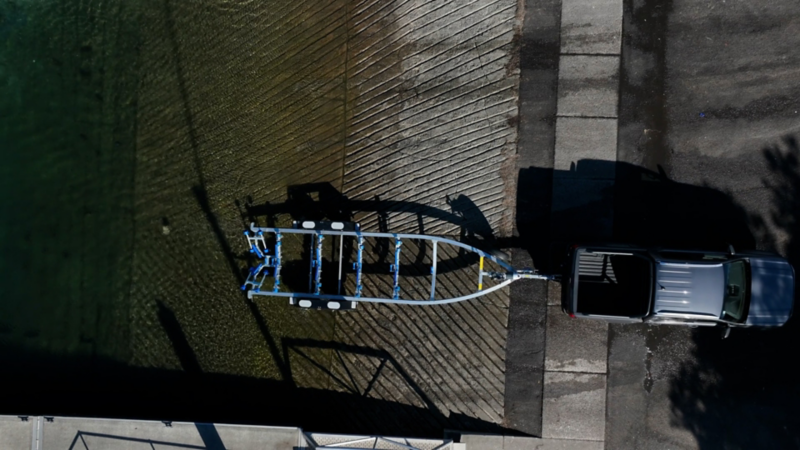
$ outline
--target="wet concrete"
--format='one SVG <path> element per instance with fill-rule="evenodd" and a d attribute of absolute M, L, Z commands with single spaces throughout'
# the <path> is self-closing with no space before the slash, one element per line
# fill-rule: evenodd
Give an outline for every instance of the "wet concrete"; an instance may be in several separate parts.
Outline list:
<path fill-rule="evenodd" d="M 543 411 L 543 438 L 556 439 L 602 441 L 605 439 L 606 403 L 606 374 L 599 374 L 547 371 L 545 375 L 545 385 Z"/>
<path fill-rule="evenodd" d="M 550 218 L 557 98 L 561 1 L 524 1 L 525 9 L 520 48 L 519 132 L 517 168 L 518 172 L 518 188 L 514 230 L 523 248 L 513 252 L 513 261 L 518 268 L 528 266 L 542 268 L 549 252 Z M 522 281 L 512 285 L 510 294 L 509 329 L 506 360 L 505 422 L 509 427 L 529 435 L 541 437 L 544 375 L 544 359 L 547 283 L 533 281 Z"/>
<path fill-rule="evenodd" d="M 617 117 L 619 72 L 620 61 L 618 56 L 572 55 L 561 57 L 559 74 L 558 103 L 558 116 Z"/>
<path fill-rule="evenodd" d="M 554 372 L 607 373 L 608 324 L 604 321 L 586 320 L 576 320 L 563 313 L 560 306 L 548 306 L 547 321 L 547 347 L 545 361 L 545 370 Z M 576 341 L 581 343 L 576 345 Z"/>
<path fill-rule="evenodd" d="M 667 396 L 672 378 L 679 376 L 680 361 L 691 357 L 691 330 L 680 327 L 650 327 L 631 325 L 612 325 L 609 340 L 608 417 L 606 443 L 611 448 L 626 447 L 648 449 L 665 448 L 695 448 L 697 443 L 692 433 L 685 429 L 673 425 L 679 420 L 671 406 Z"/>

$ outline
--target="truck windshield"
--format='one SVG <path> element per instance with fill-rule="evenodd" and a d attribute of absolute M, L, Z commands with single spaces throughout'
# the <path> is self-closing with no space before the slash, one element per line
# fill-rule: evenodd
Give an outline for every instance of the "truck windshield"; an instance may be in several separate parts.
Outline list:
<path fill-rule="evenodd" d="M 747 284 L 747 269 L 745 261 L 740 260 L 725 264 L 725 287 L 723 307 L 721 318 L 723 320 L 733 322 L 743 322 L 746 317 L 746 307 L 748 293 Z"/>

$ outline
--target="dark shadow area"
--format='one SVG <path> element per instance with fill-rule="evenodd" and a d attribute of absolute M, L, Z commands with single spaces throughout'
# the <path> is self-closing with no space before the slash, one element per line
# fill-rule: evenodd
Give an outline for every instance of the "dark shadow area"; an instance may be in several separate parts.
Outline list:
<path fill-rule="evenodd" d="M 387 218 L 389 213 L 400 213 L 416 216 L 418 228 L 414 233 L 425 234 L 423 217 L 459 226 L 460 241 L 487 250 L 497 249 L 498 244 L 488 221 L 475 203 L 468 197 L 462 194 L 452 197 L 447 194 L 445 200 L 451 211 L 449 211 L 414 202 L 390 200 L 383 200 L 378 197 L 371 200 L 360 200 L 350 199 L 328 183 L 299 184 L 287 187 L 287 201 L 279 203 L 254 204 L 250 198 L 246 199 L 243 211 L 240 203 L 236 202 L 247 224 L 254 223 L 259 226 L 276 227 L 277 220 L 283 215 L 297 221 L 308 220 L 353 221 L 357 213 L 376 213 L 379 217 L 379 230 L 363 230 L 374 232 L 391 232 L 392 230 Z"/>
<path fill-rule="evenodd" d="M 603 271 L 597 275 L 589 276 L 583 273 L 579 275 L 577 311 L 587 314 L 596 314 L 629 317 L 644 316 L 647 312 L 647 303 L 641 301 L 650 297 L 652 263 L 643 257 L 634 255 L 604 255 L 603 260 Z"/>
<path fill-rule="evenodd" d="M 655 172 L 632 164 L 598 160 L 581 160 L 569 171 L 557 171 L 541 168 L 520 169 L 517 199 L 517 226 L 520 246 L 530 253 L 535 267 L 546 272 L 558 272 L 567 247 L 572 244 L 609 242 L 650 246 L 725 250 L 728 243 L 743 249 L 754 249 L 755 239 L 748 225 L 751 220 L 746 211 L 728 195 L 710 187 L 685 184 L 670 180 L 663 171 Z M 552 207 L 554 182 L 563 184 L 560 194 L 560 209 L 556 210 Z M 595 178 L 597 174 L 614 174 L 614 182 Z M 604 229 L 610 231 L 611 238 L 601 237 Z"/>
<path fill-rule="evenodd" d="M 275 226 L 276 220 L 281 216 L 286 215 L 294 220 L 323 220 L 352 221 L 357 212 L 373 212 L 385 217 L 389 213 L 403 213 L 432 218 L 465 227 L 462 215 L 413 202 L 375 199 L 369 200 L 358 200 L 350 199 L 341 193 L 328 182 L 288 186 L 287 191 L 287 200 L 282 203 L 274 203 L 254 204 L 250 198 L 245 201 L 243 214 L 249 221 L 261 226 Z M 416 231 L 423 234 L 425 229 L 420 229 Z M 389 231 L 381 229 L 368 231 Z"/>
<path fill-rule="evenodd" d="M 614 206 L 614 236 L 616 240 L 651 246 L 724 250 L 730 244 L 742 249 L 755 249 L 756 240 L 749 226 L 751 220 L 746 210 L 735 202 L 729 195 L 708 186 L 697 186 L 671 181 L 659 165 L 657 173 L 629 164 L 619 163 L 616 168 L 616 176 Z"/>
<path fill-rule="evenodd" d="M 0 375 L 0 381 L 15 388 L 5 390 L 0 397 L 0 414 L 50 415 L 180 421 L 206 423 L 264 424 L 276 426 L 297 426 L 310 431 L 343 434 L 368 434 L 441 438 L 444 428 L 499 434 L 514 433 L 498 425 L 456 413 L 444 414 L 427 401 L 425 408 L 368 397 L 363 390 L 359 393 L 294 387 L 289 382 L 210 373 L 192 374 L 177 371 L 131 367 L 102 358 L 66 357 L 28 351 L 3 349 L 4 370 Z M 303 349 L 310 345 L 384 358 L 388 369 L 403 371 L 385 351 L 336 345 L 336 343 L 288 342 L 286 348 Z M 213 435 L 205 434 L 211 444 L 214 439 Z M 424 394 L 417 386 L 417 392 Z"/>
<path fill-rule="evenodd" d="M 553 267 L 551 263 L 551 212 L 554 169 L 549 169 L 532 167 L 519 170 L 518 178 L 516 210 L 516 227 L 520 248 L 524 249 L 529 253 L 536 268 L 541 270 L 552 271 Z"/>
<path fill-rule="evenodd" d="M 800 383 L 797 376 L 796 352 L 800 345 L 800 326 L 797 315 L 797 287 L 795 286 L 795 316 L 784 326 L 777 329 L 759 330 L 755 329 L 733 330 L 727 340 L 721 340 L 719 330 L 698 328 L 692 336 L 695 347 L 693 361 L 684 363 L 678 376 L 672 382 L 670 393 L 673 411 L 680 421 L 679 425 L 692 431 L 702 449 L 742 448 L 800 448 Z M 772 221 L 786 237 L 784 254 L 796 269 L 800 263 L 800 238 L 798 226 L 800 219 L 800 151 L 796 137 L 785 137 L 783 144 L 762 150 L 772 173 L 763 180 L 772 193 Z"/>
<path fill-rule="evenodd" d="M 285 360 L 289 360 L 291 354 L 299 356 L 304 364 L 310 364 L 327 375 L 333 385 L 352 394 L 344 400 L 340 407 L 349 411 L 364 430 L 380 429 L 387 426 L 397 430 L 405 430 L 405 436 L 415 435 L 420 427 L 431 430 L 427 436 L 436 436 L 436 429 L 440 438 L 444 429 L 473 430 L 489 433 L 510 434 L 514 432 L 498 425 L 452 412 L 445 414 L 437 408 L 434 402 L 390 353 L 384 350 L 333 342 L 304 339 L 287 339 L 283 341 Z M 389 385 L 394 395 L 405 396 L 407 391 L 412 392 L 415 399 L 426 406 L 424 408 L 410 407 L 406 404 L 386 402 L 381 404 L 381 409 L 360 410 L 359 399 L 367 399 L 377 384 Z M 335 373 L 325 366 L 325 361 L 319 361 L 310 355 L 308 350 L 327 350 L 332 352 L 334 365 L 340 368 L 340 373 Z M 365 367 L 355 362 L 356 358 L 368 358 L 377 360 L 377 368 L 371 373 L 365 373 Z M 382 378 L 391 372 L 393 380 L 383 382 Z M 400 385 L 393 379 L 398 376 L 403 381 Z"/>
<path fill-rule="evenodd" d="M 195 354 L 186 338 L 186 337 L 176 316 L 162 301 L 156 300 L 158 311 L 157 315 L 162 328 L 164 330 L 172 345 L 184 371 L 190 374 L 198 374 L 202 371 Z"/>
<path fill-rule="evenodd" d="M 226 450 L 224 445 L 214 424 L 212 423 L 195 423 L 195 426 L 202 440 L 206 450 Z"/>
<path fill-rule="evenodd" d="M 461 194 L 454 198 L 446 195 L 446 202 L 453 213 L 460 217 L 460 241 L 465 242 L 474 242 L 481 241 L 486 247 L 491 248 L 496 247 L 495 238 L 491 226 L 476 204 L 467 196 Z"/>

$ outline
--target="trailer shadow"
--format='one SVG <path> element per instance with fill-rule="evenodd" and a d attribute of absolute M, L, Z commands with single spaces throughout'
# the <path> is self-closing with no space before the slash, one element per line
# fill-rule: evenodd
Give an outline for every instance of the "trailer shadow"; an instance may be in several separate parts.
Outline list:
<path fill-rule="evenodd" d="M 260 226 L 275 227 L 281 219 L 287 217 L 295 221 L 309 220 L 314 221 L 326 220 L 352 222 L 359 213 L 375 213 L 378 217 L 379 229 L 370 231 L 389 232 L 388 215 L 394 213 L 401 213 L 416 216 L 417 228 L 416 233 L 425 234 L 423 218 L 434 219 L 438 222 L 451 224 L 459 227 L 459 241 L 479 245 L 483 248 L 497 248 L 496 239 L 489 223 L 476 204 L 466 195 L 460 194 L 452 197 L 447 194 L 445 200 L 451 211 L 449 211 L 414 202 L 393 200 L 383 200 L 378 197 L 369 200 L 351 199 L 326 182 L 295 185 L 287 187 L 287 200 L 281 203 L 269 203 L 257 204 L 249 197 L 243 202 L 236 202 L 242 216 L 248 223 L 254 223 Z"/>
<path fill-rule="evenodd" d="M 762 149 L 770 172 L 762 180 L 772 196 L 771 212 L 763 216 L 748 211 L 729 194 L 706 185 L 691 185 L 671 180 L 662 168 L 652 171 L 632 164 L 582 159 L 568 171 L 529 167 L 520 171 L 517 219 L 518 232 L 525 249 L 530 253 L 537 267 L 558 270 L 558 258 L 570 243 L 612 242 L 647 246 L 725 250 L 729 244 L 740 250 L 774 250 L 784 255 L 795 268 L 800 264 L 800 241 L 797 234 L 800 227 L 800 149 L 796 137 L 788 136 L 779 144 Z M 782 328 L 767 330 L 734 330 L 729 339 L 721 340 L 721 329 L 701 328 L 691 332 L 691 356 L 683 360 L 668 361 L 673 356 L 665 355 L 665 364 L 679 364 L 678 373 L 668 381 L 673 426 L 691 431 L 702 449 L 733 448 L 797 448 L 800 444 L 800 415 L 796 407 L 800 394 L 795 372 L 794 351 L 800 344 L 800 324 L 795 316 Z M 547 186 L 557 185 L 560 178 L 572 182 L 568 205 L 552 206 L 558 196 Z M 612 184 L 594 175 L 609 172 L 614 174 Z M 641 388 L 649 392 L 646 379 Z"/>
<path fill-rule="evenodd" d="M 296 185 L 287 187 L 286 202 L 255 204 L 251 198 L 235 202 L 241 216 L 243 225 L 248 227 L 250 223 L 268 227 L 289 226 L 290 222 L 315 221 L 334 221 L 353 222 L 356 216 L 365 213 L 377 214 L 379 230 L 367 230 L 387 233 L 391 231 L 388 215 L 397 213 L 416 216 L 417 229 L 413 233 L 425 234 L 424 219 L 435 219 L 437 223 L 452 224 L 459 228 L 455 240 L 505 258 L 505 254 L 501 250 L 515 247 L 517 243 L 514 238 L 496 238 L 490 224 L 479 208 L 467 195 L 445 196 L 449 211 L 413 202 L 375 199 L 367 200 L 351 200 L 327 182 Z M 305 236 L 299 260 L 284 260 L 283 281 L 294 293 L 307 290 L 308 277 L 307 273 L 311 256 L 311 237 Z M 393 256 L 387 240 L 383 239 L 367 245 L 366 251 L 370 254 L 371 261 L 365 261 L 362 267 L 362 274 L 385 274 Z M 412 254 L 409 262 L 400 263 L 400 272 L 409 277 L 427 277 L 429 273 L 429 248 L 425 245 L 405 246 L 403 254 Z M 438 273 L 443 274 L 474 266 L 478 261 L 478 255 L 459 248 L 457 256 L 447 258 L 440 252 L 438 262 Z M 338 261 L 333 258 L 323 257 L 323 286 L 337 286 Z M 354 255 L 354 241 L 346 238 L 343 249 L 343 255 Z M 344 267 L 349 267 L 351 262 L 345 258 Z M 268 247 L 272 247 L 275 241 L 267 240 Z M 248 259 L 245 254 L 238 259 Z"/>

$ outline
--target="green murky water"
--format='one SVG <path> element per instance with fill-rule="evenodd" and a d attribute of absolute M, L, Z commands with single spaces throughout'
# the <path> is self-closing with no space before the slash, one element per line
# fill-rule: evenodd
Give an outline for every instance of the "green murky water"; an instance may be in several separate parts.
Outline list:
<path fill-rule="evenodd" d="M 5 362 L 1 375 L 22 383 L 32 375 L 47 382 L 46 392 L 32 398 L 37 408 L 49 406 L 55 392 L 74 390 L 70 371 L 101 377 L 110 366 L 124 374 L 187 372 L 285 381 L 291 361 L 279 344 L 282 337 L 328 339 L 333 333 L 332 314 L 296 310 L 278 302 L 248 304 L 239 290 L 245 260 L 241 231 L 247 222 L 243 204 L 284 201 L 288 184 L 319 182 L 341 187 L 345 109 L 346 10 L 343 2 L 275 1 L 262 2 L 143 0 L 121 2 L 101 0 L 0 0 L 0 297 L 0 356 Z M 322 382 L 295 366 L 291 371 L 294 385 L 316 386 Z M 6 393 L 2 414 L 30 402 Z"/>

